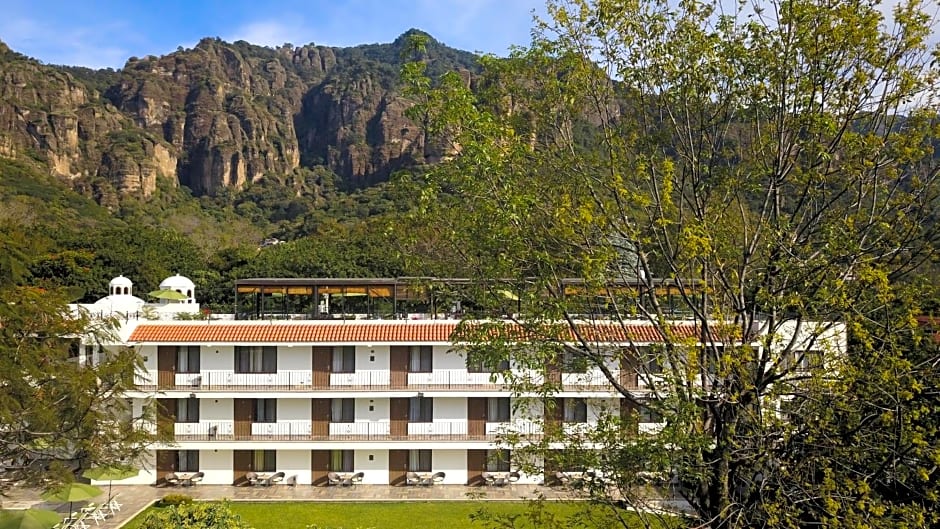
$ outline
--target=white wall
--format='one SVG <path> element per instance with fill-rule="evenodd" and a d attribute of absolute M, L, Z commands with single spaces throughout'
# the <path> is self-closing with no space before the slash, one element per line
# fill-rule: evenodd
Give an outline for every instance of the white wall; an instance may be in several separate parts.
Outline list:
<path fill-rule="evenodd" d="M 199 398 L 200 408 L 200 421 L 213 420 L 223 420 L 230 421 L 234 420 L 234 399 L 228 398 Z"/>
<path fill-rule="evenodd" d="M 619 416 L 619 410 L 620 408 L 618 399 L 586 399 L 587 409 L 587 422 L 592 423 L 597 423 L 600 418 L 606 416 L 615 415 Z"/>
<path fill-rule="evenodd" d="M 298 346 L 294 347 L 282 346 L 277 347 L 277 368 L 279 371 L 284 370 L 308 370 L 312 369 L 312 352 L 310 347 L 302 347 Z"/>
<path fill-rule="evenodd" d="M 390 369 L 390 346 L 375 346 L 371 347 L 363 346 L 356 346 L 356 370 L 386 370 Z M 374 357 L 373 361 L 369 360 Z"/>
<path fill-rule="evenodd" d="M 388 422 L 390 419 L 390 400 L 387 398 L 381 398 L 367 399 L 357 398 L 355 401 L 355 422 Z M 368 410 L 371 405 L 373 410 Z"/>
<path fill-rule="evenodd" d="M 455 484 L 457 485 L 466 484 L 468 480 L 467 463 L 467 454 L 466 450 L 441 450 L 437 449 L 432 451 L 432 472 L 445 472 L 444 484 Z"/>
<path fill-rule="evenodd" d="M 388 458 L 388 450 L 374 449 L 354 451 L 354 471 L 364 473 L 363 484 L 382 485 L 387 485 L 389 481 Z M 373 460 L 369 461 L 369 456 L 373 456 Z"/>
<path fill-rule="evenodd" d="M 311 454 L 310 450 L 276 450 L 276 470 L 285 473 L 285 479 L 282 484 L 289 482 L 292 476 L 296 476 L 296 483 L 299 485 L 307 485 L 311 484 Z"/>
<path fill-rule="evenodd" d="M 433 419 L 435 422 L 440 421 L 467 420 L 467 399 L 464 397 L 455 398 L 435 397 L 433 405 Z"/>
<path fill-rule="evenodd" d="M 279 398 L 277 404 L 277 418 L 279 421 L 292 420 L 311 420 L 311 400 L 304 398 Z"/>
<path fill-rule="evenodd" d="M 204 370 L 234 370 L 234 346 L 230 345 L 214 345 L 212 346 L 202 346 L 201 361 L 200 369 Z"/>
<path fill-rule="evenodd" d="M 138 352 L 143 360 L 144 358 L 144 369 L 150 371 L 156 372 L 158 368 L 157 350 L 156 346 L 139 346 Z"/>
<path fill-rule="evenodd" d="M 434 370 L 443 369 L 466 369 L 466 359 L 455 352 L 451 352 L 452 348 L 449 346 L 433 346 L 432 361 L 432 366 Z"/>
<path fill-rule="evenodd" d="M 205 473 L 203 484 L 232 484 L 234 480 L 233 465 L 233 451 L 229 450 L 222 450 L 208 449 L 199 451 L 199 470 Z"/>

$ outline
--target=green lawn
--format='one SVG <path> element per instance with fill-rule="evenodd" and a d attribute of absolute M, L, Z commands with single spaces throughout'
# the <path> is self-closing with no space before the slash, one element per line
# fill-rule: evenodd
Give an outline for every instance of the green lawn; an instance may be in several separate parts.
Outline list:
<path fill-rule="evenodd" d="M 321 528 L 340 529 L 489 529 L 493 524 L 471 520 L 471 515 L 482 508 L 490 514 L 523 515 L 516 521 L 515 528 L 527 528 L 533 525 L 519 522 L 532 516 L 527 514 L 527 504 L 519 503 L 467 501 L 463 502 L 329 503 L 322 502 L 258 503 L 231 503 L 232 509 L 256 529 L 305 529 L 308 525 L 315 524 Z M 547 519 L 542 527 L 576 527 L 590 518 L 600 521 L 610 514 L 610 510 L 581 503 L 546 503 L 545 515 L 558 517 L 554 523 Z M 136 529 L 149 509 L 123 527 L 126 529 Z M 618 524 L 601 522 L 601 524 L 588 524 L 587 527 L 617 527 Z"/>

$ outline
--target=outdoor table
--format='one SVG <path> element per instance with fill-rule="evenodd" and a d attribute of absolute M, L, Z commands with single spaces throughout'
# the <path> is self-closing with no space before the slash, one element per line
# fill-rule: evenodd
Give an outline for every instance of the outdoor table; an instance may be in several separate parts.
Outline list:
<path fill-rule="evenodd" d="M 186 486 L 192 486 L 192 479 L 196 476 L 197 472 L 177 472 L 176 474 L 179 480 L 181 485 Z"/>
<path fill-rule="evenodd" d="M 259 483 L 266 486 L 270 485 L 270 479 L 274 476 L 274 472 L 257 472 L 257 478 Z"/>

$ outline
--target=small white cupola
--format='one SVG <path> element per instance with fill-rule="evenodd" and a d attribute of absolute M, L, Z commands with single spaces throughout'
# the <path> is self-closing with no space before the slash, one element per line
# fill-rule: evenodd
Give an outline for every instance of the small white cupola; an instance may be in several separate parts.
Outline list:
<path fill-rule="evenodd" d="M 174 291 L 185 296 L 185 299 L 181 298 L 177 302 L 187 304 L 195 303 L 195 284 L 188 278 L 178 274 L 167 278 L 160 283 L 159 290 L 167 290 Z"/>
<path fill-rule="evenodd" d="M 131 280 L 121 275 L 111 280 L 109 284 L 109 295 L 133 295 L 133 284 Z"/>

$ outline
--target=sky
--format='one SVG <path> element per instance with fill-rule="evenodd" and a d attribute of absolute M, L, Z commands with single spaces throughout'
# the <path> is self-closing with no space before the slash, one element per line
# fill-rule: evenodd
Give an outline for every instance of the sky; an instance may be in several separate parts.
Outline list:
<path fill-rule="evenodd" d="M 423 29 L 445 45 L 468 51 L 506 55 L 510 46 L 529 44 L 533 12 L 544 13 L 544 0 L 285 0 L 273 2 L 236 0 L 4 0 L 0 25 L 0 39 L 15 51 L 49 64 L 75 65 L 96 68 L 120 68 L 130 56 L 163 55 L 181 47 L 192 48 L 202 37 L 219 37 L 226 41 L 245 40 L 258 45 L 277 46 L 287 42 L 298 45 L 311 43 L 341 47 L 372 43 L 387 43 L 411 28 Z"/>

